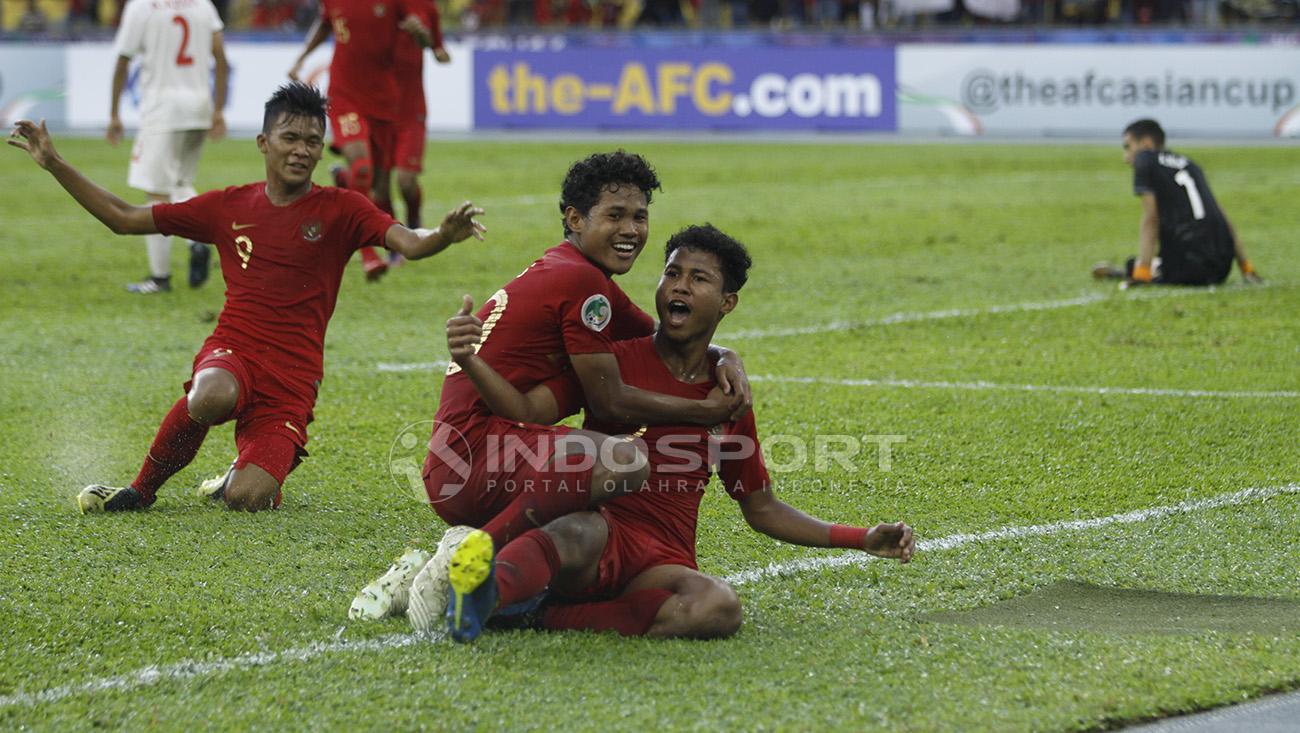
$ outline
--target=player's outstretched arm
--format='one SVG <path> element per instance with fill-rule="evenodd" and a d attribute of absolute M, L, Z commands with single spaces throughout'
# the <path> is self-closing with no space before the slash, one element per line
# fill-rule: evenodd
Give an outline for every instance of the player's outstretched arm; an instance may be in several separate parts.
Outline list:
<path fill-rule="evenodd" d="M 106 142 L 115 147 L 124 137 L 124 127 L 119 115 L 120 98 L 126 85 L 130 58 L 123 56 L 117 56 L 112 82 L 110 102 L 110 119 L 105 136 Z"/>
<path fill-rule="evenodd" d="M 323 15 L 317 18 L 309 30 L 308 35 L 304 49 L 289 71 L 287 76 L 294 81 L 303 81 L 300 77 L 302 67 L 307 57 L 327 39 L 332 33 L 332 26 L 326 22 Z"/>
<path fill-rule="evenodd" d="M 880 557 L 895 558 L 904 563 L 909 562 L 915 550 L 915 542 L 911 528 L 903 522 L 880 524 L 868 529 L 831 524 L 812 517 L 777 499 L 771 489 L 748 493 L 739 499 L 743 514 L 750 527 L 763 534 L 788 543 L 814 547 L 843 547 L 861 550 Z"/>
<path fill-rule="evenodd" d="M 116 234 L 153 234 L 159 231 L 154 222 L 152 207 L 131 205 L 88 179 L 59 156 L 54 147 L 43 119 L 39 126 L 28 120 L 19 120 L 7 140 L 8 144 L 26 151 L 40 167 L 50 172 L 78 203 Z"/>
<path fill-rule="evenodd" d="M 1134 265 L 1130 280 L 1121 283 L 1121 288 L 1133 283 L 1149 283 L 1153 279 L 1152 264 L 1158 248 L 1159 234 L 1159 214 L 1155 195 L 1149 192 L 1141 194 L 1141 200 L 1143 211 L 1140 222 L 1138 255 Z"/>
<path fill-rule="evenodd" d="M 583 388 L 588 412 L 597 419 L 625 424 L 677 424 L 714 425 L 728 421 L 730 417 L 739 407 L 741 398 L 739 394 L 728 395 L 716 386 L 704 400 L 692 400 L 636 388 L 623 382 L 616 357 L 611 353 L 570 354 L 570 361 Z"/>
<path fill-rule="evenodd" d="M 510 420 L 545 425 L 553 424 L 561 417 L 555 396 L 546 386 L 537 386 L 524 395 L 477 354 L 477 347 L 483 339 L 483 323 L 472 313 L 473 303 L 471 296 L 464 295 L 461 310 L 447 322 L 447 342 L 451 358 L 471 380 L 490 411 L 495 415 Z"/>
<path fill-rule="evenodd" d="M 1262 278 L 1258 275 L 1249 259 L 1246 255 L 1242 246 L 1236 230 L 1229 218 L 1224 213 L 1224 218 L 1233 241 L 1234 255 L 1245 282 L 1253 284 L 1258 284 L 1263 282 Z"/>
<path fill-rule="evenodd" d="M 385 244 L 389 250 L 396 252 L 409 260 L 422 259 L 439 253 L 454 243 L 473 237 L 482 241 L 487 228 L 475 218 L 484 215 L 484 210 L 467 201 L 449 212 L 438 227 L 432 230 L 426 229 L 411 230 L 401 225 L 394 225 L 387 231 Z"/>
<path fill-rule="evenodd" d="M 214 108 L 211 125 L 208 135 L 210 139 L 217 140 L 224 138 L 227 131 L 224 115 L 224 107 L 226 103 L 228 88 L 229 65 L 225 53 L 223 35 L 222 31 L 215 31 L 212 35 L 212 51 L 214 59 Z"/>
<path fill-rule="evenodd" d="M 715 378 L 719 386 L 726 395 L 737 395 L 740 399 L 740 406 L 731 416 L 732 421 L 740 419 L 752 409 L 752 394 L 743 362 L 737 353 L 725 347 L 711 344 L 709 348 L 710 357 L 715 361 Z"/>

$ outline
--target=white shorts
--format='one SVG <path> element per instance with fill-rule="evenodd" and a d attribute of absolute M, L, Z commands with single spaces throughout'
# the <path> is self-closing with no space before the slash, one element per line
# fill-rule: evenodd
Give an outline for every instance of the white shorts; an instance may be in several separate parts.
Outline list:
<path fill-rule="evenodd" d="M 172 199 L 191 197 L 201 151 L 207 130 L 151 131 L 140 129 L 134 142 L 128 176 L 128 185 L 151 194 L 165 195 Z"/>

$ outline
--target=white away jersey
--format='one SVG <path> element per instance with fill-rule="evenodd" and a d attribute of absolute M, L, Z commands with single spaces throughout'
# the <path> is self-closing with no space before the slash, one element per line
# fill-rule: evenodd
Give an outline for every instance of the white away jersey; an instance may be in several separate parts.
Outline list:
<path fill-rule="evenodd" d="M 139 88 L 142 96 L 141 127 L 154 131 L 206 129 L 210 128 L 213 109 L 210 76 L 213 64 L 212 37 L 223 25 L 211 0 L 128 0 L 114 44 L 115 55 L 133 58 L 141 56 Z"/>

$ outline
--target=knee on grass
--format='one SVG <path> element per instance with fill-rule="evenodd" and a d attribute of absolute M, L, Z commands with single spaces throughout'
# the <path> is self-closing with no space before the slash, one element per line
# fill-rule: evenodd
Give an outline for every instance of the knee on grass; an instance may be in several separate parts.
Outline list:
<path fill-rule="evenodd" d="M 280 487 L 273 477 L 255 466 L 249 465 L 235 471 L 223 493 L 223 500 L 230 510 L 254 512 L 273 508 L 274 498 Z"/>
<path fill-rule="evenodd" d="M 701 639 L 730 637 L 737 633 L 742 624 L 743 616 L 740 601 L 734 590 L 727 583 L 713 578 L 710 584 L 688 593 L 675 595 L 665 605 L 671 626 L 675 631 L 673 635 Z"/>

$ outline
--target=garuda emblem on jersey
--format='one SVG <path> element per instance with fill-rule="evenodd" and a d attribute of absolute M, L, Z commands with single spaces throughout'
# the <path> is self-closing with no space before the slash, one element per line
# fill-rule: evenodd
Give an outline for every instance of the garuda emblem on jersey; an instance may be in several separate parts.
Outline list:
<path fill-rule="evenodd" d="M 323 232 L 323 223 L 319 220 L 309 220 L 301 225 L 300 229 L 302 238 L 306 241 L 314 243 L 320 240 Z"/>
<path fill-rule="evenodd" d="M 376 17 L 383 17 L 386 13 L 386 9 L 385 4 L 379 3 L 373 6 L 373 12 Z"/>
<path fill-rule="evenodd" d="M 583 323 L 593 331 L 600 332 L 609 324 L 612 316 L 612 309 L 607 297 L 602 294 L 596 294 L 589 297 L 582 306 L 581 313 Z"/>

